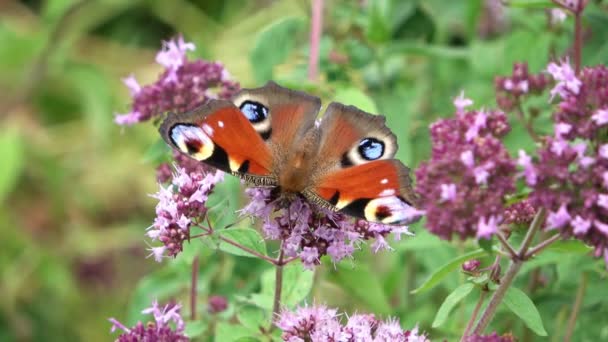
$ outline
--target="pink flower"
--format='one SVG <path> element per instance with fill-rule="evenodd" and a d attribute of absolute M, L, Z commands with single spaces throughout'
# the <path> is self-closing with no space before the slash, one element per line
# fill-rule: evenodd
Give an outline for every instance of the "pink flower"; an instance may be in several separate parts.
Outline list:
<path fill-rule="evenodd" d="M 522 149 L 518 151 L 519 157 L 517 161 L 518 165 L 524 168 L 524 176 L 528 185 L 533 186 L 537 181 L 537 175 L 536 170 L 532 162 L 532 158 L 528 155 Z"/>
<path fill-rule="evenodd" d="M 464 90 L 462 90 L 458 97 L 455 98 L 453 102 L 454 105 L 457 113 L 463 113 L 465 109 L 473 104 L 473 101 L 470 99 L 465 97 L 464 94 Z"/>
<path fill-rule="evenodd" d="M 468 168 L 473 168 L 474 166 L 474 158 L 473 151 L 469 150 L 462 152 L 460 156 L 460 159 L 464 165 Z"/>
<path fill-rule="evenodd" d="M 498 232 L 498 225 L 497 223 L 498 219 L 494 216 L 490 216 L 489 220 L 483 217 L 479 219 L 477 230 L 477 238 L 490 239 L 492 235 Z"/>
<path fill-rule="evenodd" d="M 551 100 L 557 93 L 563 99 L 569 96 L 569 92 L 575 95 L 579 93 L 582 83 L 576 76 L 574 71 L 571 67 L 568 61 L 564 61 L 559 64 L 555 63 L 550 63 L 547 68 L 547 70 L 557 82 L 555 86 L 551 91 Z"/>
<path fill-rule="evenodd" d="M 197 107 L 210 98 L 217 98 L 226 99 L 232 97 L 239 88 L 238 84 L 229 79 L 229 74 L 220 63 L 200 60 L 188 61 L 186 52 L 195 48 L 193 43 L 187 43 L 181 36 L 174 40 L 164 42 L 163 47 L 156 57 L 156 61 L 165 68 L 155 83 L 141 87 L 132 75 L 122 80 L 129 89 L 132 97 L 132 107 L 129 113 L 116 115 L 114 121 L 120 125 L 130 125 L 149 120 L 166 112 L 184 112 Z"/>
<path fill-rule="evenodd" d="M 566 123 L 560 122 L 555 125 L 555 135 L 557 138 L 561 138 L 564 135 L 569 133 L 572 129 L 572 125 Z"/>
<path fill-rule="evenodd" d="M 429 342 L 425 335 L 419 332 L 417 327 L 411 330 L 403 330 L 397 319 L 389 319 L 385 321 L 380 321 L 370 314 L 355 314 L 346 318 L 345 324 L 339 319 L 345 315 L 338 314 L 337 310 L 328 308 L 322 304 L 310 307 L 298 307 L 293 311 L 283 310 L 276 321 L 277 327 L 282 330 L 281 338 L 285 341 L 353 341 L 386 342 Z"/>
<path fill-rule="evenodd" d="M 592 225 L 591 221 L 584 219 L 580 216 L 577 215 L 571 223 L 572 227 L 574 228 L 572 232 L 576 235 L 579 235 L 586 234 L 591 226 Z"/>
<path fill-rule="evenodd" d="M 124 84 L 129 88 L 131 95 L 131 96 L 135 96 L 141 91 L 141 87 L 133 75 L 131 75 L 127 77 L 122 79 Z"/>
<path fill-rule="evenodd" d="M 608 109 L 599 109 L 592 115 L 591 119 L 599 126 L 602 126 L 608 123 Z"/>
<path fill-rule="evenodd" d="M 156 58 L 157 63 L 164 66 L 169 69 L 175 69 L 182 65 L 186 57 L 186 52 L 190 50 L 190 51 L 194 51 L 195 47 L 193 43 L 186 43 L 183 38 L 183 36 L 179 36 L 177 40 L 172 40 L 163 42 L 163 46 L 162 50 L 157 53 Z"/>
<path fill-rule="evenodd" d="M 452 183 L 448 184 L 442 184 L 441 187 L 441 199 L 444 201 L 450 201 L 456 198 L 456 185 Z"/>
<path fill-rule="evenodd" d="M 180 314 L 181 305 L 177 304 L 168 304 L 161 308 L 157 301 L 153 301 L 152 307 L 142 310 L 142 314 L 151 314 L 154 318 L 155 322 L 150 322 L 145 325 L 139 322 L 133 328 L 128 328 L 117 320 L 113 318 L 108 319 L 112 324 L 111 333 L 119 329 L 125 331 L 115 340 L 119 342 L 144 341 L 166 341 L 185 342 L 189 340 L 184 334 L 185 324 L 183 319 Z M 175 329 L 172 329 L 170 325 L 171 322 L 175 324 Z"/>
<path fill-rule="evenodd" d="M 552 229 L 556 228 L 560 228 L 568 224 L 571 219 L 571 217 L 567 209 L 565 204 L 562 204 L 557 212 L 550 212 L 547 218 L 547 228 Z"/>

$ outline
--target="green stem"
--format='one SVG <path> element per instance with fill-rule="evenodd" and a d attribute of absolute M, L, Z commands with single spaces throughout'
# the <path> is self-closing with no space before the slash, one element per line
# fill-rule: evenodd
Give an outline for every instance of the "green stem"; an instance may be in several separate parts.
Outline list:
<path fill-rule="evenodd" d="M 502 301 L 506 293 L 520 269 L 525 259 L 523 258 L 528 250 L 536 233 L 542 225 L 546 216 L 546 210 L 542 207 L 537 213 L 532 223 L 531 224 L 516 256 L 512 258 L 509 266 L 498 287 L 492 296 L 478 323 L 473 332 L 475 334 L 481 334 L 492 320 L 499 305 Z"/>
<path fill-rule="evenodd" d="M 281 301 L 282 288 L 283 276 L 283 257 L 284 259 L 283 243 L 281 243 L 280 251 L 279 252 L 279 256 L 276 262 L 275 281 L 275 290 L 273 304 L 272 318 L 273 322 L 278 317 L 280 309 Z"/>
<path fill-rule="evenodd" d="M 467 336 L 468 336 L 471 329 L 479 313 L 480 308 L 483 303 L 488 291 L 487 288 L 484 287 L 481 291 L 479 299 L 474 309 L 470 319 L 467 325 L 461 338 L 461 342 L 464 341 Z"/>
<path fill-rule="evenodd" d="M 197 255 L 194 259 L 192 265 L 192 269 L 191 288 L 190 297 L 191 319 L 192 321 L 196 320 L 197 306 L 197 288 L 198 288 L 197 284 L 198 280 L 199 264 L 199 256 Z"/>
<path fill-rule="evenodd" d="M 576 325 L 576 321 L 580 310 L 586 289 L 587 281 L 587 274 L 583 272 L 581 275 L 581 278 L 577 292 L 570 316 L 568 322 L 567 329 L 564 338 L 564 342 L 570 342 Z"/>

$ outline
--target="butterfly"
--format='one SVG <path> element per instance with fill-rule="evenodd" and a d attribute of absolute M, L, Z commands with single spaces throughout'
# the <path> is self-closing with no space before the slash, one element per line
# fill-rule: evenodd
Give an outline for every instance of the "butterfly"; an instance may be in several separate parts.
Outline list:
<path fill-rule="evenodd" d="M 243 89 L 229 101 L 212 99 L 190 112 L 168 115 L 158 130 L 169 145 L 197 160 L 242 178 L 255 186 L 271 187 L 285 195 L 300 194 L 316 205 L 369 221 L 387 224 L 407 224 L 419 219 L 419 212 L 415 207 L 416 196 L 412 188 L 408 168 L 394 157 L 398 147 L 395 135 L 385 126 L 385 117 L 367 113 L 355 107 L 333 102 L 329 104 L 321 119 L 317 120 L 321 105 L 320 99 L 300 91 L 285 88 L 269 81 L 265 86 L 254 89 Z"/>

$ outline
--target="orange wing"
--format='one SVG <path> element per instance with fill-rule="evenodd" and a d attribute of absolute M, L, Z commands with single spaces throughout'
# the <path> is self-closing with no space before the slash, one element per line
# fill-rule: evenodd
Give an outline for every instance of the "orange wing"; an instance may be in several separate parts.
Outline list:
<path fill-rule="evenodd" d="M 372 221 L 388 224 L 407 224 L 419 219 L 421 213 L 415 209 L 414 204 L 415 197 L 408 174 L 408 169 L 399 160 L 379 160 L 337 170 L 322 177 L 314 188 L 304 194 L 308 196 L 313 193 L 312 201 L 321 199 L 334 208 L 349 215 Z"/>
<path fill-rule="evenodd" d="M 269 148 L 248 120 L 234 104 L 228 101 L 218 100 L 212 100 L 204 105 L 190 112 L 181 114 L 170 114 L 160 127 L 160 133 L 168 144 L 197 160 L 204 162 L 221 170 L 242 176 L 247 180 L 260 185 L 272 185 L 276 182 L 272 174 L 272 156 Z"/>

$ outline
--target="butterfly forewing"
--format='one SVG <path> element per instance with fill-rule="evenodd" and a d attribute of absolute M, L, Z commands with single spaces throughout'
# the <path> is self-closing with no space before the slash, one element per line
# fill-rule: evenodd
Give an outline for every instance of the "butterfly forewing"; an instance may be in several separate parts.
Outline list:
<path fill-rule="evenodd" d="M 187 113 L 169 115 L 160 127 L 161 135 L 168 144 L 195 159 L 204 162 L 221 170 L 243 176 L 250 181 L 264 185 L 274 185 L 272 173 L 272 156 L 269 148 L 240 110 L 231 102 L 218 100 L 213 100 L 197 109 Z"/>

